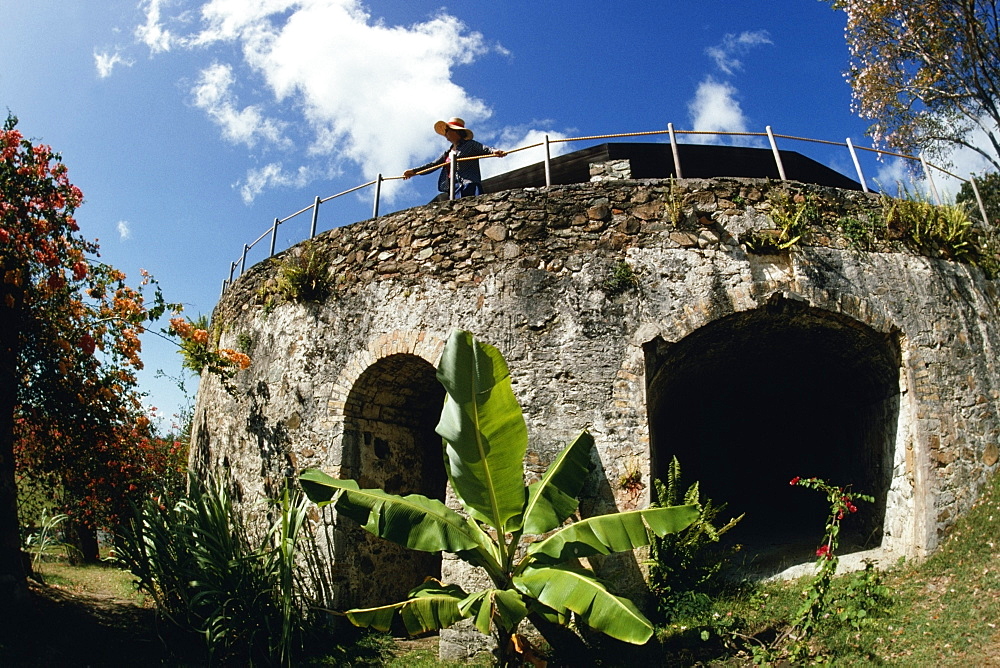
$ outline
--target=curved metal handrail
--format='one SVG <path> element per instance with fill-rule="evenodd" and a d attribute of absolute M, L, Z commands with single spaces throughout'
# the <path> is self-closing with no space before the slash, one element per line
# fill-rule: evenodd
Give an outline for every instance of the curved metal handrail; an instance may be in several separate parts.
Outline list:
<path fill-rule="evenodd" d="M 932 176 L 932 169 L 963 182 L 971 184 L 984 225 L 989 225 L 987 214 L 973 175 L 966 179 L 922 158 L 876 148 L 856 145 L 848 138 L 843 142 L 809 138 L 773 133 L 771 126 L 766 126 L 766 132 L 676 130 L 671 122 L 665 130 L 619 133 L 551 139 L 546 135 L 544 141 L 515 148 L 504 153 L 509 154 L 543 146 L 545 150 L 544 161 L 546 185 L 551 185 L 550 167 L 551 155 L 550 144 L 663 135 L 668 135 L 673 155 L 675 174 L 682 179 L 682 167 L 678 156 L 676 135 L 709 135 L 723 137 L 747 137 L 766 138 L 770 145 L 781 180 L 787 180 L 776 140 L 781 139 L 844 147 L 849 151 L 863 190 L 870 192 L 856 151 L 862 151 L 919 162 L 928 182 L 936 204 L 942 203 Z M 283 218 L 275 218 L 271 227 L 249 244 L 244 244 L 241 256 L 238 260 L 231 262 L 228 278 L 222 284 L 223 294 L 234 279 L 237 266 L 241 275 L 245 271 L 248 252 L 269 235 L 271 236 L 269 258 L 274 256 L 279 226 L 308 211 L 312 211 L 312 216 L 309 239 L 315 236 L 318 222 L 319 205 L 368 187 L 375 186 L 373 218 L 378 218 L 382 182 L 405 179 L 402 175 L 386 177 L 379 173 L 375 179 L 326 197 L 316 196 L 313 203 Z M 457 162 L 494 157 L 489 155 L 459 158 L 450 162 L 454 179 L 454 166 Z M 441 167 L 437 166 L 418 171 L 416 175 L 426 174 Z"/>

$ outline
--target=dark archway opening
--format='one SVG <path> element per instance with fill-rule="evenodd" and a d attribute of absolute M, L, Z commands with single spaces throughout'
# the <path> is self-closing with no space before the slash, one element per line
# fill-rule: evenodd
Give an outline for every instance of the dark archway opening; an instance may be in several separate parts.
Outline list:
<path fill-rule="evenodd" d="M 393 494 L 404 495 L 416 493 L 444 501 L 447 479 L 443 461 L 442 439 L 434 432 L 446 393 L 436 378 L 434 367 L 418 355 L 396 354 L 380 360 L 363 372 L 352 388 L 345 405 L 342 476 L 357 481 L 362 488 L 378 488 Z M 343 605 L 365 607 L 392 603 L 405 599 L 407 592 L 429 576 L 441 578 L 441 555 L 414 551 L 371 535 L 347 517 L 338 522 L 339 534 L 334 554 L 338 570 L 348 588 Z"/>
<path fill-rule="evenodd" d="M 881 541 L 899 410 L 899 344 L 896 336 L 882 334 L 849 317 L 809 307 L 805 303 L 779 299 L 762 308 L 717 320 L 672 345 L 659 340 L 646 345 L 647 393 L 653 476 L 664 480 L 672 456 L 678 457 L 685 485 L 699 480 L 702 497 L 728 504 L 724 518 L 746 513 L 744 520 L 727 536 L 744 547 L 744 573 L 765 576 L 812 559 L 823 533 L 829 505 L 819 492 L 788 485 L 793 476 L 814 477 L 876 497 L 875 504 L 859 504 L 859 513 L 842 524 L 841 553 L 877 547 Z"/>

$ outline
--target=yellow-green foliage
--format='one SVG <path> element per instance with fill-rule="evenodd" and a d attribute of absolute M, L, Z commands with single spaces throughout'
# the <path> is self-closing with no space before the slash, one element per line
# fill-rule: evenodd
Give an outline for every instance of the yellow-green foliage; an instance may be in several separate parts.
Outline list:
<path fill-rule="evenodd" d="M 787 250 L 806 237 L 811 226 L 819 222 L 820 217 L 818 208 L 812 196 L 797 194 L 793 195 L 781 190 L 769 193 L 769 200 L 771 205 L 770 214 L 777 230 L 754 230 L 747 234 L 743 240 L 752 252 L 760 254 L 776 253 Z"/>
<path fill-rule="evenodd" d="M 883 195 L 882 202 L 883 215 L 890 238 L 905 239 L 921 250 L 939 250 L 946 258 L 959 260 L 968 259 L 975 249 L 976 234 L 965 204 L 947 204 L 938 206 L 930 202 L 923 196 L 904 191 L 905 197 L 893 198 Z"/>

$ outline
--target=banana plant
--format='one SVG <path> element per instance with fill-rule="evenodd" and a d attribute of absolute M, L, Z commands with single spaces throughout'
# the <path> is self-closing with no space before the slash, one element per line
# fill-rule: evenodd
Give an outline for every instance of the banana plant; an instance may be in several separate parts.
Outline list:
<path fill-rule="evenodd" d="M 495 633 L 501 666 L 510 662 L 510 639 L 528 614 L 541 615 L 548 622 L 567 623 L 573 617 L 599 632 L 629 643 L 645 644 L 654 627 L 629 599 L 613 595 L 580 559 L 648 546 L 653 538 L 682 530 L 698 518 L 698 504 L 630 511 L 566 522 L 577 510 L 579 493 L 592 467 L 593 438 L 585 429 L 558 456 L 540 480 L 525 487 L 523 466 L 528 440 L 525 418 L 513 393 L 507 364 L 497 348 L 478 341 L 468 331 L 454 330 L 446 344 L 436 375 L 447 392 L 436 432 L 442 437 L 444 462 L 451 487 L 466 513 L 460 513 L 438 500 L 415 494 L 400 497 L 377 489 L 362 489 L 354 480 L 338 480 L 316 469 L 304 471 L 299 479 L 307 495 L 321 506 L 333 502 L 338 513 L 350 518 L 375 535 L 418 551 L 447 551 L 486 571 L 493 587 L 474 593 L 430 579 L 413 589 L 406 600 L 374 608 L 347 610 L 344 615 L 355 625 L 388 631 L 394 616 L 399 615 L 410 635 L 439 630 L 469 617 L 483 634 Z"/>

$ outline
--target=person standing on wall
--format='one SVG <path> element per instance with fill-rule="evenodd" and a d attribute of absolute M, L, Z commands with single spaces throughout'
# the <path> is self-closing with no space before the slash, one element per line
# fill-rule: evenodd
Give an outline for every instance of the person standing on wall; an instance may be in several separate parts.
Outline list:
<path fill-rule="evenodd" d="M 439 173 L 438 188 L 440 194 L 432 202 L 449 200 L 450 167 L 449 163 L 453 152 L 457 162 L 454 199 L 483 193 L 479 160 L 460 160 L 464 158 L 492 155 L 504 158 L 506 152 L 485 146 L 473 139 L 474 133 L 465 127 L 465 120 L 456 117 L 448 121 L 437 121 L 433 129 L 451 142 L 451 147 L 438 159 L 419 167 L 405 171 L 402 178 L 408 179 L 419 173 L 428 173 L 437 168 L 445 167 Z"/>

